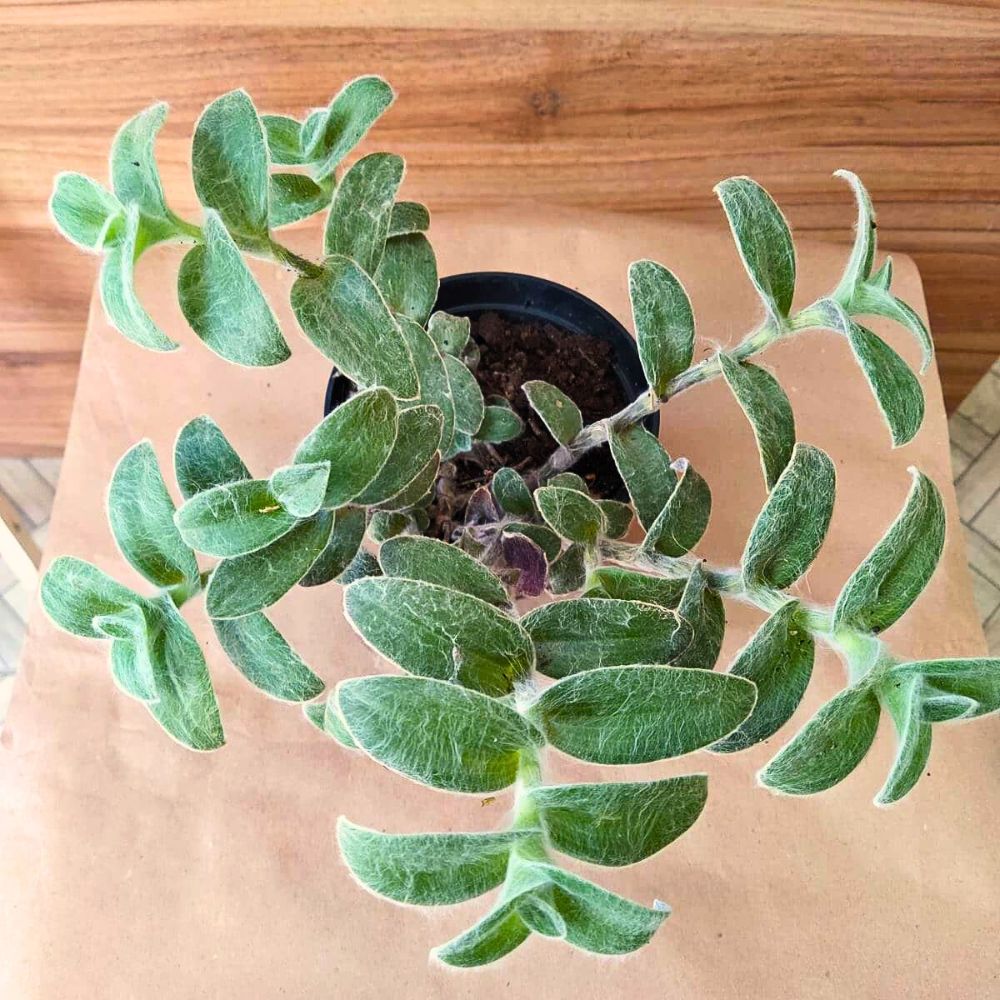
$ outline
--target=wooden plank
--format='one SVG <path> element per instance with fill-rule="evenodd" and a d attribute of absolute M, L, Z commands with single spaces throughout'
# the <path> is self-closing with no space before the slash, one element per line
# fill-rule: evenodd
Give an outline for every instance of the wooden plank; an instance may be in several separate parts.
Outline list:
<path fill-rule="evenodd" d="M 54 173 L 73 168 L 103 178 L 109 139 L 125 117 L 160 97 L 174 105 L 157 150 L 167 189 L 178 210 L 197 213 L 188 167 L 191 128 L 204 101 L 234 86 L 246 85 L 263 109 L 295 113 L 324 100 L 350 75 L 378 70 L 396 85 L 401 98 L 374 135 L 378 147 L 396 149 L 410 161 L 406 192 L 443 211 L 479 204 L 590 206 L 723 223 L 711 187 L 725 175 L 750 172 L 776 193 L 800 233 L 847 241 L 852 214 L 847 190 L 829 176 L 840 165 L 859 171 L 873 189 L 886 245 L 914 255 L 924 278 L 947 402 L 953 408 L 1000 352 L 1000 170 L 1000 5 L 888 0 L 877 2 L 669 2 L 634 0 L 588 4 L 558 0 L 368 2 L 363 4 L 161 2 L 95 0 L 89 3 L 0 3 L 0 189 L 5 197 L 0 256 L 0 454 L 56 454 L 63 444 L 81 336 L 96 265 L 49 233 L 45 206 Z"/>

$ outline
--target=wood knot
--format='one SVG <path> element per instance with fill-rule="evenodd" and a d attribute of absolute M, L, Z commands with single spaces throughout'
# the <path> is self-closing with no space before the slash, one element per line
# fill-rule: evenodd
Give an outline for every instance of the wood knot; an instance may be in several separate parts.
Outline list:
<path fill-rule="evenodd" d="M 549 89 L 536 91 L 532 93 L 530 100 L 531 105 L 536 115 L 541 118 L 556 117 L 559 113 L 561 105 L 561 96 L 558 90 L 549 87 Z"/>

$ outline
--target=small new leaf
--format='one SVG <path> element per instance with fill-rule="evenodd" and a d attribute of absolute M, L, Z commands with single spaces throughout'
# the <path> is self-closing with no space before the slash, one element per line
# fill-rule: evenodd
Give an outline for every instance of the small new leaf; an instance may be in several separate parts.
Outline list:
<path fill-rule="evenodd" d="M 574 489 L 555 486 L 544 486 L 534 492 L 535 503 L 546 522 L 562 537 L 570 541 L 586 545 L 593 545 L 601 534 L 605 533 L 608 524 L 600 507 L 586 495 Z"/>
<path fill-rule="evenodd" d="M 583 424 L 581 412 L 575 403 L 559 388 L 542 380 L 533 380 L 524 383 L 522 388 L 532 408 L 539 416 L 554 439 L 561 445 L 568 445 L 582 430 Z"/>
<path fill-rule="evenodd" d="M 375 122 L 393 102 L 395 95 L 388 83 L 378 76 L 362 76 L 346 84 L 333 99 L 327 109 L 307 119 L 302 138 L 305 159 L 314 165 L 314 172 L 317 177 L 325 177 L 331 174 L 346 156 L 358 145 Z"/>
<path fill-rule="evenodd" d="M 688 640 L 671 663 L 676 666 L 711 670 L 717 661 L 724 638 L 726 622 L 724 605 L 718 592 L 711 588 L 701 567 L 698 563 L 691 571 L 677 608 L 677 614 Z"/>
<path fill-rule="evenodd" d="M 893 719 L 897 735 L 896 757 L 885 784 L 875 799 L 875 805 L 891 805 L 908 794 L 924 772 L 930 755 L 932 737 L 931 723 L 923 718 L 923 677 L 915 674 L 905 678 L 898 676 L 888 679 L 877 688 L 878 697 Z"/>
<path fill-rule="evenodd" d="M 196 494 L 220 485 L 251 478 L 249 470 L 232 447 L 219 427 L 210 416 L 203 415 L 190 420 L 179 432 L 174 449 L 175 476 L 184 499 L 189 499 Z"/>
<path fill-rule="evenodd" d="M 95 181 L 79 173 L 62 173 L 57 176 L 49 204 L 50 212 L 60 232 L 69 240 L 82 249 L 97 252 L 102 250 L 107 242 L 115 237 L 122 228 L 122 205 L 114 196 Z"/>
<path fill-rule="evenodd" d="M 676 476 L 676 483 L 664 506 L 647 532 L 642 548 L 647 551 L 653 551 L 670 556 L 681 556 L 691 550 L 703 536 L 708 524 L 712 503 L 711 493 L 707 483 L 690 465 L 687 459 L 681 458 L 670 465 Z"/>
<path fill-rule="evenodd" d="M 123 204 L 136 203 L 144 216 L 170 221 L 172 214 L 167 206 L 155 157 L 155 139 L 166 118 L 168 107 L 164 102 L 158 102 L 127 121 L 119 130 L 113 142 L 110 155 L 110 173 L 113 190 Z"/>

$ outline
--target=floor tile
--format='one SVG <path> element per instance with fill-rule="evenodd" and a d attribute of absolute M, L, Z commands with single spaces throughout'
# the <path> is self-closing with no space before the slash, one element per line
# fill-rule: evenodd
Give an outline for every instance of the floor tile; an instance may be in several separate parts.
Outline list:
<path fill-rule="evenodd" d="M 1000 378 L 991 370 L 977 385 L 959 407 L 959 413 L 970 420 L 992 437 L 1000 433 Z"/>
<path fill-rule="evenodd" d="M 980 620 L 986 622 L 1000 606 L 1000 588 L 973 568 L 971 574 L 974 598 L 980 614 Z"/>
<path fill-rule="evenodd" d="M 46 480 L 53 489 L 56 488 L 62 464 L 62 458 L 37 458 L 29 460 L 34 469 Z"/>
<path fill-rule="evenodd" d="M 960 513 L 963 521 L 971 522 L 985 505 L 990 501 L 1000 484 L 1000 436 L 998 436 L 966 470 L 957 483 L 957 490 Z"/>
<path fill-rule="evenodd" d="M 973 528 L 965 526 L 965 535 L 967 555 L 970 566 L 976 570 L 983 576 L 1000 586 L 1000 546 L 981 534 Z"/>
<path fill-rule="evenodd" d="M 957 480 L 966 470 L 973 460 L 970 456 L 963 451 L 952 441 L 950 448 L 950 452 L 952 468 L 952 476 L 953 480 Z"/>
<path fill-rule="evenodd" d="M 953 446 L 957 446 L 972 459 L 976 458 L 991 442 L 991 436 L 973 423 L 959 412 L 953 415 L 949 421 L 949 435 Z"/>
<path fill-rule="evenodd" d="M 4 598 L 0 597 L 0 675 L 15 672 L 25 631 L 24 622 Z"/>

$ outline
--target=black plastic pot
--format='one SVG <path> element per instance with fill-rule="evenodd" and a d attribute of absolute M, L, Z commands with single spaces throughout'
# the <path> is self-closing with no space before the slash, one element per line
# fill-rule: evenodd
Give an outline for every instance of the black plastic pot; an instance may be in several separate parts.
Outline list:
<path fill-rule="evenodd" d="M 572 334 L 592 336 L 611 343 L 614 354 L 614 373 L 623 387 L 626 400 L 630 401 L 648 389 L 635 342 L 625 328 L 603 307 L 575 290 L 543 278 L 509 272 L 470 272 L 441 278 L 435 309 L 472 318 L 485 312 L 495 312 L 519 319 L 552 324 Z M 325 398 L 324 415 L 346 400 L 355 389 L 354 384 L 334 370 L 329 381 Z M 655 413 L 645 419 L 645 426 L 655 435 L 659 428 L 659 414 Z"/>

